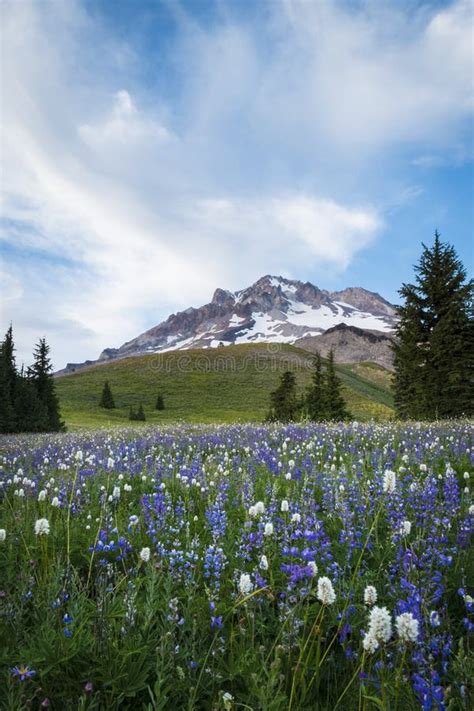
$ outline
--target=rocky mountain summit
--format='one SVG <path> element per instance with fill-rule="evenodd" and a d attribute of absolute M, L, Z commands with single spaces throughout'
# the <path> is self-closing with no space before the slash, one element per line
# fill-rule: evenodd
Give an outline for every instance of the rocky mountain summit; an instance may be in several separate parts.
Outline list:
<path fill-rule="evenodd" d="M 117 348 L 107 348 L 101 353 L 98 363 L 125 357 L 183 349 L 217 347 L 223 345 L 249 343 L 297 343 L 304 346 L 308 339 L 316 338 L 342 324 L 355 329 L 389 335 L 396 323 L 395 307 L 377 294 L 358 287 L 352 287 L 336 292 L 322 290 L 310 283 L 267 275 L 263 277 L 247 288 L 236 292 L 232 292 L 217 288 L 210 303 L 197 308 L 191 308 L 170 316 L 164 321 Z M 68 364 L 67 372 L 81 366 L 76 364 Z"/>

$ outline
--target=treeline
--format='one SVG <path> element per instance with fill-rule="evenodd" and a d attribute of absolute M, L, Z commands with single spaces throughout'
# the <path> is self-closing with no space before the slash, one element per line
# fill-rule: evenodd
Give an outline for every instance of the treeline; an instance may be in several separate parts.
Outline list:
<path fill-rule="evenodd" d="M 394 396 L 397 415 L 402 419 L 430 420 L 474 415 L 474 327 L 473 308 L 474 282 L 467 279 L 466 272 L 453 246 L 442 242 L 436 231 L 434 245 L 430 248 L 424 245 L 421 257 L 415 268 L 415 284 L 404 284 L 399 292 L 405 302 L 397 309 L 400 319 L 396 332 L 396 342 L 394 348 Z"/>
<path fill-rule="evenodd" d="M 99 402 L 99 406 L 104 409 L 116 409 L 115 399 L 112 392 L 109 382 L 105 380 L 104 384 Z M 136 410 L 134 406 L 130 406 L 129 415 L 129 420 L 134 421 L 146 421 L 146 415 L 142 404 L 141 402 Z M 165 409 L 164 399 L 162 394 L 158 394 L 155 405 L 155 409 L 161 411 Z"/>
<path fill-rule="evenodd" d="M 15 359 L 15 349 L 11 325 L 0 345 L 0 433 L 49 432 L 65 431 L 65 426 L 60 415 L 59 403 L 55 390 L 51 361 L 49 356 L 50 348 L 44 339 L 40 339 L 33 353 L 33 364 L 25 369 L 17 370 Z"/>
<path fill-rule="evenodd" d="M 281 377 L 279 385 L 270 395 L 270 410 L 267 416 L 268 421 L 290 422 L 303 420 L 320 421 L 341 421 L 351 419 L 342 392 L 342 384 L 336 374 L 334 362 L 334 353 L 332 349 L 329 353 L 327 363 L 324 364 L 319 353 L 315 354 L 310 385 L 302 396 L 298 395 L 295 375 L 289 371 L 285 371 Z"/>

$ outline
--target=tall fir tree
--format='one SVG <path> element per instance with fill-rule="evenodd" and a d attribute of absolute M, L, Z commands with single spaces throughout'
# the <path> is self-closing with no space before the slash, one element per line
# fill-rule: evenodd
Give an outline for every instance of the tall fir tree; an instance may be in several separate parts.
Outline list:
<path fill-rule="evenodd" d="M 296 382 L 295 375 L 289 371 L 285 371 L 281 376 L 279 385 L 270 395 L 270 411 L 267 417 L 268 420 L 286 422 L 292 421 L 296 419 L 301 405 L 298 401 L 296 390 Z"/>
<path fill-rule="evenodd" d="M 47 412 L 45 404 L 40 400 L 34 383 L 31 378 L 22 370 L 19 375 L 16 388 L 14 407 L 18 425 L 18 431 L 27 432 L 40 432 L 46 430 Z"/>
<path fill-rule="evenodd" d="M 336 421 L 342 421 L 350 418 L 342 392 L 342 384 L 335 371 L 334 355 L 334 351 L 331 349 L 328 355 L 324 386 L 324 391 L 325 419 Z"/>
<path fill-rule="evenodd" d="M 313 370 L 311 380 L 311 384 L 307 391 L 305 402 L 305 408 L 308 418 L 313 421 L 320 421 L 325 419 L 326 413 L 326 400 L 325 381 L 322 366 L 322 360 L 319 352 L 316 352 L 313 361 Z"/>
<path fill-rule="evenodd" d="M 34 362 L 30 369 L 30 377 L 36 389 L 39 400 L 45 408 L 46 416 L 43 429 L 45 431 L 63 431 L 65 427 L 64 423 L 61 419 L 59 405 L 59 401 L 56 394 L 54 379 L 52 375 L 52 365 L 49 356 L 50 348 L 47 344 L 45 338 L 39 340 L 34 352 Z"/>
<path fill-rule="evenodd" d="M 158 394 L 155 406 L 155 409 L 161 411 L 165 409 L 164 399 L 162 394 Z"/>
<path fill-rule="evenodd" d="M 474 337 L 473 306 L 474 284 L 466 279 L 466 272 L 453 246 L 442 242 L 436 231 L 434 245 L 430 248 L 424 245 L 421 257 L 415 268 L 415 284 L 403 284 L 399 292 L 405 301 L 398 309 L 400 319 L 396 332 L 397 340 L 394 347 L 394 391 L 397 414 L 403 419 L 424 419 L 428 420 L 474 414 Z"/>
<path fill-rule="evenodd" d="M 15 363 L 13 335 L 11 324 L 0 346 L 0 432 L 5 433 L 10 433 L 18 431 L 19 425 L 15 410 L 15 401 L 18 376 Z"/>
<path fill-rule="evenodd" d="M 115 409 L 115 403 L 113 395 L 108 381 L 105 381 L 104 384 L 99 404 L 99 406 L 105 409 Z"/>

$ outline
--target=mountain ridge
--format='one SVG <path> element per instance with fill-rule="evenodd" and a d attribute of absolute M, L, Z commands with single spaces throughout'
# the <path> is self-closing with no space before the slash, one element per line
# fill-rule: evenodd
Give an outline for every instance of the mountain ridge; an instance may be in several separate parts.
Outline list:
<path fill-rule="evenodd" d="M 250 343 L 283 343 L 292 344 L 303 339 L 318 337 L 339 324 L 343 324 L 367 331 L 375 331 L 388 335 L 392 332 L 397 320 L 395 307 L 379 294 L 360 287 L 348 287 L 339 291 L 327 291 L 310 283 L 267 274 L 246 288 L 233 292 L 220 288 L 214 291 L 211 301 L 199 307 L 191 307 L 183 311 L 172 314 L 165 320 L 116 348 L 105 348 L 96 361 L 87 361 L 83 364 L 68 364 L 63 372 L 68 372 L 78 368 L 131 356 L 195 348 L 211 348 L 223 345 Z"/>

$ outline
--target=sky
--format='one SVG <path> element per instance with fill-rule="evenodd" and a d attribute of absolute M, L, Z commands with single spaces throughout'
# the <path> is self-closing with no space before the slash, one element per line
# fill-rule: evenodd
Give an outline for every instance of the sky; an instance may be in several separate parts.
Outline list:
<path fill-rule="evenodd" d="M 209 302 L 216 287 L 234 290 L 248 286 L 265 273 L 303 280 L 330 290 L 360 285 L 396 303 L 401 283 L 412 281 L 422 242 L 430 244 L 437 228 L 444 240 L 454 245 L 469 272 L 473 268 L 474 200 L 473 2 L 464 0 L 454 2 L 398 0 L 2 0 L 1 8 L 1 138 L 0 325 L 3 333 L 12 321 L 19 364 L 30 364 L 33 345 L 43 335 L 50 344 L 55 367 L 97 357 L 104 347 L 117 347 L 177 311 Z"/>

